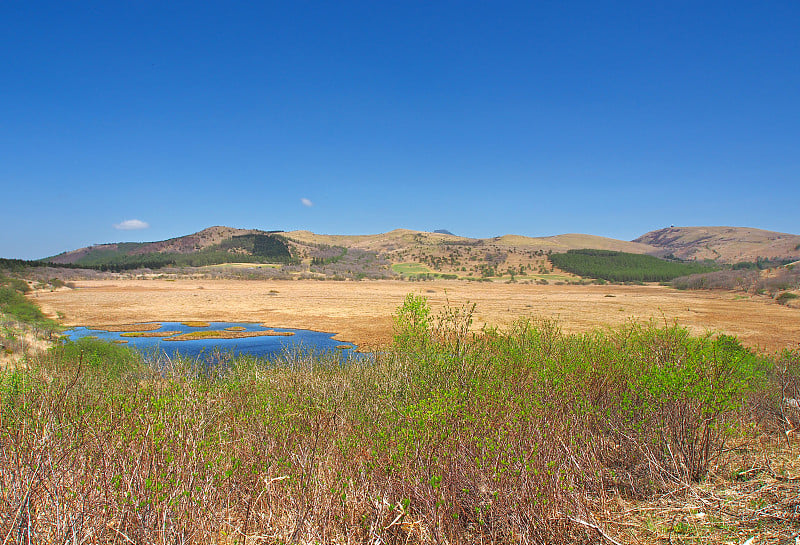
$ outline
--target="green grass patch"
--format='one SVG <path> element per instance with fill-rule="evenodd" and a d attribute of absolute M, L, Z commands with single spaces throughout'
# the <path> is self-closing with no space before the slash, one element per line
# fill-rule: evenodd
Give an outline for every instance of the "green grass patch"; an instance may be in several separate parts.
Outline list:
<path fill-rule="evenodd" d="M 392 270 L 397 273 L 417 279 L 425 279 L 429 280 L 438 279 L 455 279 L 459 278 L 457 274 L 436 272 L 424 265 L 417 263 L 410 263 L 392 264 Z"/>
<path fill-rule="evenodd" d="M 395 272 L 401 274 L 411 275 L 422 274 L 429 274 L 434 272 L 428 267 L 422 264 L 409 262 L 405 263 L 393 264 L 391 268 Z"/>

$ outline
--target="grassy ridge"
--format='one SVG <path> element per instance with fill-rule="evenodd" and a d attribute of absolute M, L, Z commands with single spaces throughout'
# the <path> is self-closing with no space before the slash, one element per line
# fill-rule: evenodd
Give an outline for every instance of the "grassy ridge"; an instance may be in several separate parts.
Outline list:
<path fill-rule="evenodd" d="M 767 422 L 779 412 L 781 389 L 797 394 L 800 354 L 786 353 L 780 360 L 757 356 L 728 336 L 693 337 L 683 328 L 640 325 L 582 335 L 565 335 L 554 322 L 520 321 L 508 330 L 470 331 L 473 308 L 449 309 L 434 316 L 424 299 L 410 296 L 396 314 L 394 345 L 369 364 L 341 365 L 338 356 L 305 359 L 289 354 L 269 367 L 252 359 L 222 360 L 208 368 L 183 360 L 145 365 L 131 350 L 90 341 L 62 346 L 28 368 L 0 374 L 0 472 L 4 488 L 0 500 L 0 535 L 18 540 L 32 527 L 32 540 L 47 542 L 91 532 L 97 541 L 111 541 L 123 535 L 133 542 L 202 542 L 258 539 L 268 543 L 546 542 L 555 543 L 589 542 L 597 532 L 575 521 L 605 510 L 617 496 L 640 500 L 721 471 L 732 452 L 725 445 L 752 432 L 757 418 Z M 719 535 L 734 531 L 720 522 Z"/>
<path fill-rule="evenodd" d="M 570 250 L 565 253 L 549 255 L 549 260 L 558 268 L 580 276 L 616 282 L 653 282 L 668 281 L 681 276 L 712 271 L 715 267 L 700 264 L 669 261 L 646 255 L 602 250 L 583 249 L 581 250 Z"/>

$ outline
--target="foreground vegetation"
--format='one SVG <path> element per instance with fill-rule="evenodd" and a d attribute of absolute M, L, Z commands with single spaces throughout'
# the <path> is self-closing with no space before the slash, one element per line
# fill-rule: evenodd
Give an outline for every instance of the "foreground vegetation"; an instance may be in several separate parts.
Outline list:
<path fill-rule="evenodd" d="M 735 454 L 754 437 L 766 443 L 800 423 L 784 399 L 800 397 L 800 352 L 771 357 L 754 354 L 727 335 L 694 337 L 678 326 L 632 325 L 616 330 L 569 336 L 553 322 L 521 321 L 509 329 L 470 332 L 472 308 L 447 309 L 434 317 L 424 299 L 410 296 L 396 314 L 394 345 L 371 360 L 342 365 L 339 356 L 288 354 L 272 363 L 220 355 L 212 363 L 162 359 L 148 362 L 126 348 L 90 340 L 60 346 L 20 367 L 0 373 L 0 533 L 5 541 L 174 543 L 205 542 L 329 543 L 558 543 L 591 542 L 602 536 L 630 541 L 629 526 L 606 525 L 605 518 L 622 503 L 687 494 L 691 484 L 734 473 L 746 480 L 757 474 Z M 711 520 L 709 536 L 675 532 L 675 521 L 656 521 L 635 530 L 652 542 L 669 534 L 671 542 L 727 540 L 757 528 L 785 539 L 800 531 L 795 505 L 780 504 L 781 521 L 761 515 L 733 526 L 723 518 Z"/>

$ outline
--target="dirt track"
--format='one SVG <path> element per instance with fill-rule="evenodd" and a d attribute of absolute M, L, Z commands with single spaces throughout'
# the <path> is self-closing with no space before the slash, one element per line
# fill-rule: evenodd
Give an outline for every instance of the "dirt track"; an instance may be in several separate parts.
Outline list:
<path fill-rule="evenodd" d="M 800 309 L 783 307 L 764 297 L 745 298 L 730 292 L 679 291 L 659 286 L 546 286 L 442 281 L 415 283 L 396 281 L 326 282 L 316 281 L 166 280 L 128 280 L 78 281 L 77 288 L 37 293 L 31 296 L 52 317 L 61 311 L 64 324 L 93 326 L 141 321 L 244 321 L 264 323 L 274 327 L 304 328 L 338 333 L 337 338 L 364 346 L 377 346 L 390 341 L 392 332 L 392 315 L 408 293 L 427 296 L 436 309 L 448 300 L 454 307 L 468 302 L 477 303 L 475 324 L 507 325 L 520 316 L 557 318 L 568 332 L 621 324 L 632 319 L 677 322 L 697 332 L 720 331 L 737 335 L 746 345 L 770 351 L 797 346 L 800 341 Z"/>

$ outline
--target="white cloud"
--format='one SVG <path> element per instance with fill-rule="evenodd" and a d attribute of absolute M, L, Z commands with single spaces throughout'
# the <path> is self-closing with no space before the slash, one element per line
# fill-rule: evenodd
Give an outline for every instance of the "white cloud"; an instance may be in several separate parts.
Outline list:
<path fill-rule="evenodd" d="M 130 220 L 126 220 L 114 225 L 114 228 L 120 230 L 137 230 L 146 229 L 150 227 L 149 223 L 136 219 L 132 219 Z"/>
<path fill-rule="evenodd" d="M 309 199 L 304 197 L 300 199 L 302 204 L 307 207 L 311 207 L 313 206 L 313 202 Z"/>

